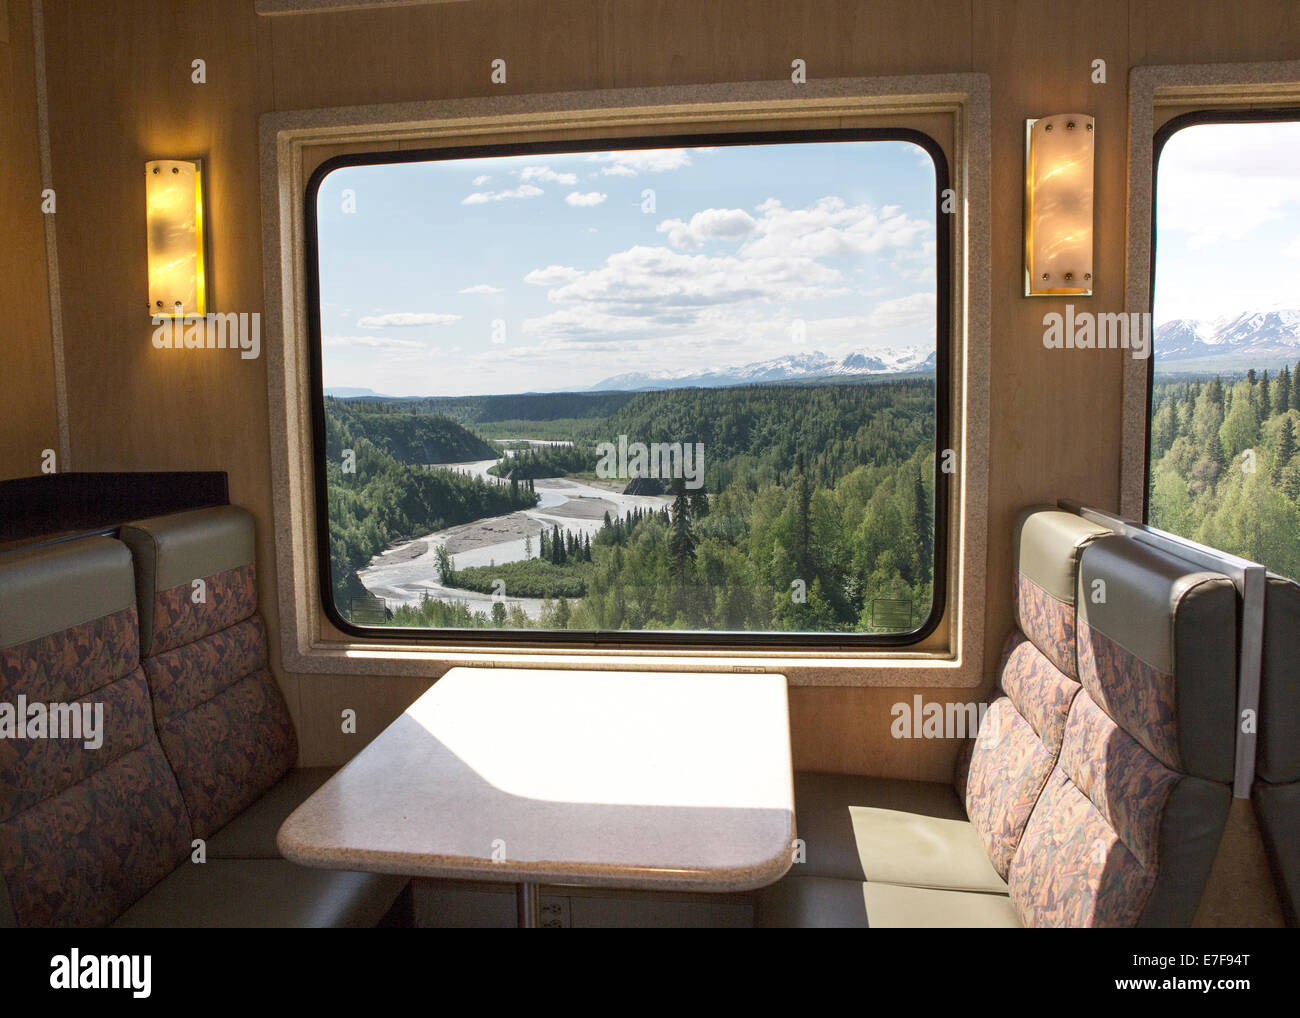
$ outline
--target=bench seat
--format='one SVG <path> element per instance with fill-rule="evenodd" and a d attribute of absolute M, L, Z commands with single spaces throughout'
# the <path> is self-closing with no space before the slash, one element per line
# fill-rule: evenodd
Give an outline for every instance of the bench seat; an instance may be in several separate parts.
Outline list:
<path fill-rule="evenodd" d="M 206 851 L 208 860 L 233 859 L 278 859 L 282 857 L 276 845 L 276 837 L 280 826 L 289 815 L 318 789 L 338 768 L 301 768 L 291 771 L 242 813 L 207 839 Z"/>
<path fill-rule="evenodd" d="M 794 785 L 798 837 L 805 843 L 806 860 L 794 869 L 798 876 L 953 890 L 1007 894 L 1007 883 L 995 870 L 951 783 L 911 781 L 810 772 L 795 772 Z"/>
<path fill-rule="evenodd" d="M 756 905 L 756 925 L 763 928 L 1013 928 L 1022 926 L 1007 894 L 974 892 L 810 876 L 787 879 L 763 890 Z"/>
<path fill-rule="evenodd" d="M 405 877 L 356 872 L 321 870 L 299 866 L 281 859 L 210 860 L 202 865 L 186 863 L 179 866 L 115 920 L 113 928 L 225 928 L 374 927 L 384 917 L 408 881 Z"/>

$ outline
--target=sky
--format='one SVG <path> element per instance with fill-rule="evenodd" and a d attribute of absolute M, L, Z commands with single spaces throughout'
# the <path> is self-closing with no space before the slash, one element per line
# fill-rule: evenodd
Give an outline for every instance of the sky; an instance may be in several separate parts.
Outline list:
<path fill-rule="evenodd" d="M 818 350 L 837 359 L 852 351 L 935 349 L 935 170 L 928 153 L 908 141 L 831 142 L 454 159 L 340 168 L 323 178 L 317 197 L 324 386 L 357 387 L 393 396 L 490 394 L 585 389 L 615 375 L 634 372 L 690 373 Z"/>
<path fill-rule="evenodd" d="M 1162 150 L 1157 172 L 1157 245 L 1153 319 L 1156 326 L 1179 317 L 1207 321 L 1248 311 L 1300 308 L 1300 122 L 1194 125 L 1173 133 Z"/>

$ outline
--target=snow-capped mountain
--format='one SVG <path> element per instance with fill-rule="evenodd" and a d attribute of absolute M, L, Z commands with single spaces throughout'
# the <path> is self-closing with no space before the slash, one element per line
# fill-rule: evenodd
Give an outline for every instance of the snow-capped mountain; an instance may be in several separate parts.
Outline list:
<path fill-rule="evenodd" d="M 1156 328 L 1154 348 L 1158 362 L 1204 359 L 1222 360 L 1227 365 L 1239 362 L 1244 366 L 1257 366 L 1246 362 L 1300 359 L 1300 309 L 1245 312 L 1208 322 L 1180 319 L 1163 323 Z"/>
<path fill-rule="evenodd" d="M 715 387 L 840 376 L 857 376 L 929 371 L 935 368 L 935 352 L 914 348 L 882 348 L 850 353 L 838 360 L 820 351 L 790 355 L 702 372 L 690 371 L 633 372 L 609 377 L 589 387 L 589 391 L 622 391 L 693 387 Z"/>

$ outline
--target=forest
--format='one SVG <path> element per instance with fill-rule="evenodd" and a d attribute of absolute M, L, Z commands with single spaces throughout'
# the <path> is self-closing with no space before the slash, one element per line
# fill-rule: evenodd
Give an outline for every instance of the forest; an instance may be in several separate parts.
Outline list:
<path fill-rule="evenodd" d="M 679 485 L 669 506 L 606 517 L 594 536 L 584 539 L 556 528 L 539 535 L 526 560 L 458 569 L 452 555 L 439 554 L 442 584 L 490 594 L 502 582 L 507 596 L 488 613 L 434 598 L 393 608 L 392 625 L 607 630 L 669 629 L 854 633 L 916 628 L 928 617 L 934 591 L 935 401 L 933 379 L 913 378 L 890 382 L 668 390 L 631 394 L 604 417 L 568 418 L 570 447 L 546 447 L 511 460 L 517 475 L 552 476 L 590 471 L 592 444 L 625 434 L 643 442 L 701 442 L 706 450 L 705 486 L 689 492 Z M 440 471 L 400 475 L 427 486 L 417 503 L 448 525 L 472 513 L 505 513 L 534 496 L 526 487 L 501 485 L 490 505 L 482 482 L 454 492 L 456 511 L 448 511 L 428 485 L 450 483 Z M 382 519 L 392 514 L 388 504 L 408 505 L 396 475 L 379 470 L 375 481 L 341 503 L 345 534 L 368 526 L 362 507 L 370 499 Z M 510 597 L 543 598 L 540 617 L 534 620 L 507 603 Z M 372 418 L 361 415 L 333 426 L 367 429 Z M 387 529 L 409 537 L 412 517 Z M 522 406 L 509 402 L 499 409 L 516 420 Z M 394 417 L 413 414 L 405 401 L 389 410 Z M 878 604 L 889 601 L 893 611 L 887 619 Z M 331 477 L 331 532 L 336 531 Z M 359 445 L 365 437 L 353 430 L 348 440 Z M 560 407 L 541 407 L 547 413 L 573 412 Z"/>
<path fill-rule="evenodd" d="M 451 525 L 531 507 L 539 500 L 533 492 L 519 486 L 494 484 L 446 470 L 429 469 L 399 455 L 414 456 L 425 462 L 451 462 L 467 453 L 478 459 L 496 455 L 493 449 L 449 419 L 411 413 L 366 411 L 329 398 L 325 400 L 325 460 L 332 585 L 337 605 L 346 607 L 351 597 L 367 593 L 355 572 L 391 545 L 419 537 Z"/>
<path fill-rule="evenodd" d="M 1294 373 L 1285 366 L 1275 378 L 1252 369 L 1239 378 L 1157 379 L 1153 387 L 1148 500 L 1150 524 L 1261 564 L 1287 577 L 1300 577 L 1300 388 L 1300 362 Z"/>

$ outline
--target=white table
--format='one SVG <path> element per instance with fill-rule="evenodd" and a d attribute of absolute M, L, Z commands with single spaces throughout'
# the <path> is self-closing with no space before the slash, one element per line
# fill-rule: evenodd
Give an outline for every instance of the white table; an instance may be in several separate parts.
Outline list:
<path fill-rule="evenodd" d="M 278 832 L 279 849 L 288 860 L 315 867 L 518 883 L 521 925 L 537 925 L 540 884 L 698 891 L 744 891 L 774 883 L 791 867 L 794 818 L 786 681 L 782 675 L 760 674 L 573 671 L 454 667 L 289 817 Z"/>

